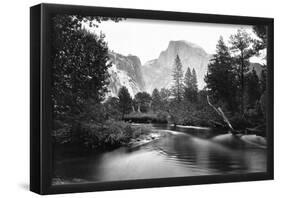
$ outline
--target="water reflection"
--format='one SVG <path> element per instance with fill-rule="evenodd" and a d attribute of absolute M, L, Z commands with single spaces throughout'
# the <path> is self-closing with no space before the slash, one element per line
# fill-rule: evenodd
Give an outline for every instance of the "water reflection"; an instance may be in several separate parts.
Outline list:
<path fill-rule="evenodd" d="M 66 180 L 72 181 L 76 178 L 77 181 L 104 181 L 123 180 L 140 179 L 155 178 L 174 177 L 202 175 L 243 173 L 256 172 L 262 172 L 266 171 L 266 149 L 256 148 L 251 148 L 240 146 L 224 145 L 213 140 L 217 137 L 216 133 L 206 129 L 173 129 L 168 126 L 153 126 L 167 135 L 159 139 L 143 146 L 135 148 L 120 148 L 113 151 L 79 158 L 59 160 L 56 164 L 55 169 L 58 176 Z"/>

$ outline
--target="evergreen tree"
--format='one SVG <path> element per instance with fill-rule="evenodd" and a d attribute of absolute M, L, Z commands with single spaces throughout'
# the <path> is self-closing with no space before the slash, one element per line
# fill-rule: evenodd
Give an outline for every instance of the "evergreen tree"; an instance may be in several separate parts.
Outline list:
<path fill-rule="evenodd" d="M 266 90 L 267 72 L 266 74 L 267 70 L 268 69 L 263 69 L 261 72 L 260 83 L 260 87 L 261 93 L 264 93 Z"/>
<path fill-rule="evenodd" d="M 216 48 L 216 54 L 214 54 L 213 58 L 208 65 L 208 72 L 205 78 L 206 84 L 211 96 L 217 101 L 222 101 L 227 104 L 230 111 L 235 111 L 236 103 L 235 99 L 236 99 L 237 81 L 235 76 L 235 72 L 233 66 L 233 61 L 230 55 L 229 49 L 226 45 L 222 37 L 219 38 Z"/>
<path fill-rule="evenodd" d="M 256 72 L 254 68 L 253 68 L 251 72 L 247 75 L 246 80 L 247 92 L 247 103 L 249 107 L 255 107 L 257 101 L 259 100 L 260 96 L 260 92 L 259 79 Z"/>
<path fill-rule="evenodd" d="M 184 90 L 184 100 L 187 101 L 191 102 L 193 98 L 192 87 L 192 74 L 190 69 L 188 66 L 186 73 L 185 72 L 184 85 L 185 85 Z"/>
<path fill-rule="evenodd" d="M 184 90 L 184 99 L 190 102 L 195 102 L 197 101 L 198 85 L 196 72 L 194 68 L 192 69 L 192 73 L 191 71 L 189 67 L 188 66 L 186 73 L 185 72 L 184 85 L 185 85 Z"/>
<path fill-rule="evenodd" d="M 165 88 L 161 88 L 160 92 L 160 96 L 162 101 L 167 101 L 168 99 L 171 95 L 171 91 L 170 90 Z"/>
<path fill-rule="evenodd" d="M 198 92 L 198 84 L 196 72 L 194 68 L 193 67 L 191 79 L 192 89 L 193 90 L 197 92 Z"/>
<path fill-rule="evenodd" d="M 169 104 L 169 97 L 171 96 L 171 92 L 170 90 L 165 88 L 161 88 L 160 92 L 161 104 L 161 110 L 167 110 L 169 105 L 168 102 Z"/>
<path fill-rule="evenodd" d="M 160 93 L 158 90 L 158 89 L 155 88 L 152 93 L 152 101 L 151 106 L 153 111 L 156 112 L 160 110 L 161 110 L 161 102 L 162 104 Z"/>
<path fill-rule="evenodd" d="M 120 88 L 118 93 L 119 103 L 119 107 L 121 111 L 122 115 L 122 119 L 124 119 L 124 115 L 130 113 L 130 112 L 132 109 L 132 99 L 127 88 L 124 86 Z"/>
<path fill-rule="evenodd" d="M 182 64 L 180 59 L 178 55 L 177 55 L 175 59 L 174 68 L 173 67 L 173 72 L 172 77 L 173 75 L 174 84 L 172 88 L 172 91 L 173 95 L 177 101 L 181 101 L 183 96 L 184 89 L 183 82 L 183 77 Z"/>
<path fill-rule="evenodd" d="M 191 88 L 192 86 L 192 74 L 190 69 L 188 66 L 186 73 L 185 74 L 184 83 L 186 88 Z"/>
<path fill-rule="evenodd" d="M 239 78 L 240 101 L 241 108 L 240 109 L 240 114 L 244 114 L 244 106 L 245 98 L 244 100 L 245 90 L 244 75 L 249 69 L 249 64 L 250 66 L 249 58 L 253 56 L 255 52 L 252 47 L 253 41 L 253 40 L 250 36 L 245 30 L 241 29 L 239 29 L 236 34 L 232 35 L 231 36 L 230 38 L 231 48 L 230 48 L 235 56 L 235 60 L 238 67 L 237 66 L 237 71 Z"/>

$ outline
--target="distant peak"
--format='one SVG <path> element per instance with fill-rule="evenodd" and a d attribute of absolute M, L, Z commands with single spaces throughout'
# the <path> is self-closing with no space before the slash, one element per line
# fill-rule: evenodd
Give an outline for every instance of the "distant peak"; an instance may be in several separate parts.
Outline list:
<path fill-rule="evenodd" d="M 169 46 L 172 45 L 185 45 L 195 48 L 201 48 L 202 50 L 202 47 L 194 43 L 184 40 L 172 40 L 169 42 Z"/>

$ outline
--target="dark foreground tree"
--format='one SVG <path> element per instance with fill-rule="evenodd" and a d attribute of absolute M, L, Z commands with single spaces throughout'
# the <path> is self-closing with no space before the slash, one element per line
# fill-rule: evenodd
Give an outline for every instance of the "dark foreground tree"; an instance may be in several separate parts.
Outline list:
<path fill-rule="evenodd" d="M 130 113 L 132 109 L 132 99 L 129 93 L 127 88 L 123 86 L 119 90 L 118 96 L 119 100 L 119 107 L 121 112 L 122 118 L 123 119 L 124 119 L 124 115 Z"/>
<path fill-rule="evenodd" d="M 239 29 L 236 34 L 232 35 L 230 38 L 231 47 L 230 48 L 234 54 L 235 56 L 235 61 L 237 65 L 237 70 L 239 78 L 240 101 L 240 105 L 241 105 L 240 109 L 240 113 L 244 115 L 245 98 L 244 100 L 245 91 L 244 74 L 249 71 L 250 62 L 249 60 L 255 53 L 255 52 L 252 47 L 253 41 L 253 40 L 250 36 L 245 30 L 241 29 Z"/>
<path fill-rule="evenodd" d="M 205 78 L 206 83 L 210 93 L 209 93 L 211 97 L 217 101 L 215 102 L 221 101 L 227 104 L 227 107 L 232 111 L 236 110 L 235 108 L 236 104 L 237 82 L 233 65 L 234 63 L 230 55 L 229 50 L 221 36 L 216 47 L 216 53 L 213 57 L 208 66 L 208 72 Z"/>
<path fill-rule="evenodd" d="M 51 95 L 54 109 L 54 119 L 60 119 L 73 123 L 75 116 L 75 121 L 80 118 L 76 116 L 83 112 L 84 106 L 88 104 L 91 100 L 94 103 L 99 102 L 104 99 L 106 88 L 108 75 L 107 70 L 111 65 L 108 62 L 108 49 L 103 33 L 99 36 L 83 29 L 82 24 L 85 23 L 89 23 L 92 27 L 104 20 L 109 20 L 110 18 L 106 17 L 86 17 L 75 15 L 57 15 L 53 17 L 52 42 L 52 77 L 53 83 Z M 112 18 L 116 22 L 120 20 L 119 18 Z"/>
<path fill-rule="evenodd" d="M 246 91 L 247 99 L 247 105 L 252 108 L 256 106 L 257 101 L 260 99 L 260 95 L 261 91 L 260 90 L 259 79 L 256 72 L 254 68 L 253 67 L 252 71 L 247 74 L 246 79 L 246 83 L 247 93 Z"/>

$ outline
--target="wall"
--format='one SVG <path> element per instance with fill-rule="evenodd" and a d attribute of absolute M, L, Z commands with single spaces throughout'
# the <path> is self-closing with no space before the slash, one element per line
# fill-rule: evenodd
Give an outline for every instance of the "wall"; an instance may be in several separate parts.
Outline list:
<path fill-rule="evenodd" d="M 29 7 L 40 2 L 33 0 L 7 0 L 1 2 L 1 23 L 0 50 L 1 48 L 0 81 L 0 91 L 1 89 L 0 104 L 1 127 L 0 134 L 0 154 L 1 158 L 0 165 L 0 197 L 36 197 L 38 196 L 28 191 L 29 175 Z M 214 0 L 210 1 L 196 0 L 192 1 L 182 0 L 165 1 L 126 0 L 98 0 L 94 1 L 90 0 L 70 1 L 56 0 L 58 1 L 44 1 L 52 3 L 78 4 L 98 6 L 120 7 L 193 12 L 252 16 L 275 17 L 275 93 L 275 154 L 275 181 L 264 181 L 260 182 L 202 185 L 194 186 L 151 189 L 118 191 L 93 193 L 73 194 L 72 197 L 131 197 L 222 197 L 235 198 L 240 197 L 251 196 L 256 198 L 276 195 L 281 192 L 280 187 L 280 138 L 280 133 L 281 125 L 278 119 L 281 115 L 280 90 L 278 85 L 281 81 L 278 77 L 281 74 L 279 65 L 281 64 L 279 55 L 281 51 L 280 38 L 281 32 L 280 19 L 281 21 L 280 6 L 276 0 L 258 1 L 252 1 L 238 0 L 232 1 Z M 68 197 L 69 195 L 60 195 L 60 197 Z"/>

